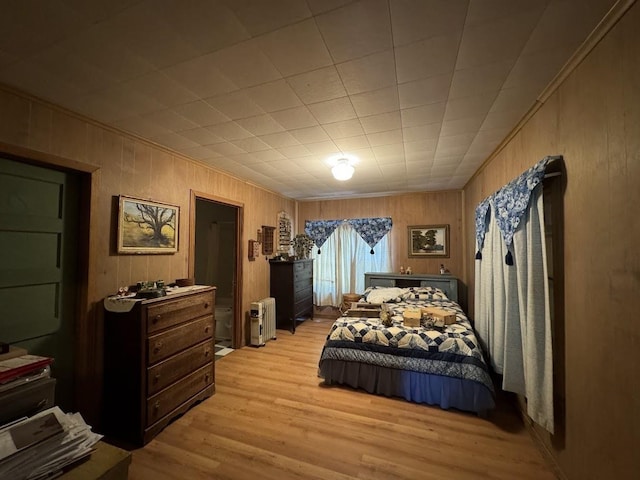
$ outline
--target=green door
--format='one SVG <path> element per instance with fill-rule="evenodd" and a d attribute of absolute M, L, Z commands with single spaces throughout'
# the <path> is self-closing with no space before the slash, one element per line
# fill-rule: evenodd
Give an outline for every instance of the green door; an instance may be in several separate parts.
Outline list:
<path fill-rule="evenodd" d="M 77 202 L 78 179 L 72 174 L 0 158 L 0 250 L 2 258 L 0 265 L 0 303 L 2 310 L 0 317 L 0 341 L 26 348 L 29 353 L 54 357 L 51 374 L 57 379 L 56 400 L 61 407 L 71 408 L 73 386 L 74 310 L 73 289 L 66 288 L 73 280 L 76 262 L 75 255 L 69 247 L 71 239 L 69 233 L 76 232 L 77 214 L 70 214 L 70 202 Z"/>

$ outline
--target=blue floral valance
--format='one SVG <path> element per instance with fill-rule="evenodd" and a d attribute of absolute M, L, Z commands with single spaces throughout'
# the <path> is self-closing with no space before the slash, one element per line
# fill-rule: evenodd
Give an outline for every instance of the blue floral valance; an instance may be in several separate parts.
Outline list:
<path fill-rule="evenodd" d="M 541 182 L 544 177 L 545 169 L 549 162 L 561 158 L 560 156 L 547 156 L 516 178 L 479 204 L 476 210 L 476 239 L 478 243 L 478 252 L 475 258 L 482 259 L 480 251 L 482 248 L 487 225 L 486 217 L 489 206 L 492 208 L 496 221 L 508 250 L 505 260 L 508 265 L 513 265 L 513 259 L 510 247 L 512 243 L 514 233 L 527 209 L 532 192 Z"/>
<path fill-rule="evenodd" d="M 489 211 L 490 204 L 489 199 L 485 199 L 476 207 L 475 218 L 476 234 L 477 248 L 476 259 L 482 259 L 481 252 L 483 247 L 484 239 L 487 227 L 487 215 Z"/>
<path fill-rule="evenodd" d="M 392 219 L 389 217 L 377 217 L 375 218 L 365 218 L 338 220 L 325 220 L 305 221 L 305 233 L 310 236 L 318 248 L 318 253 L 320 253 L 323 244 L 339 225 L 345 222 L 352 226 L 361 237 L 371 248 L 370 254 L 374 254 L 374 247 L 390 230 L 392 226 Z"/>

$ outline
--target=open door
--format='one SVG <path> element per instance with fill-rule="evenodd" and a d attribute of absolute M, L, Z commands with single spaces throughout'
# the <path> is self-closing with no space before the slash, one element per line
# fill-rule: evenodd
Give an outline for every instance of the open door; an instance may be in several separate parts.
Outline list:
<path fill-rule="evenodd" d="M 241 306 L 242 294 L 242 280 L 241 276 L 242 254 L 241 244 L 242 232 L 243 205 L 203 193 L 192 191 L 190 214 L 190 253 L 189 276 L 195 279 L 196 283 L 216 286 L 216 342 L 224 338 L 232 348 L 239 348 L 242 344 Z"/>

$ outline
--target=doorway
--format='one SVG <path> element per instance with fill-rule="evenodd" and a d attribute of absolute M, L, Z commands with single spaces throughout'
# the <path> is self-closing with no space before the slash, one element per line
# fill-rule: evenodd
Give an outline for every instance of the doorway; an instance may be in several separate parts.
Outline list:
<path fill-rule="evenodd" d="M 0 265 L 0 304 L 4 307 L 0 322 L 1 340 L 15 347 L 23 348 L 30 354 L 54 357 L 50 372 L 56 380 L 55 403 L 66 410 L 74 409 L 74 353 L 77 305 L 79 220 L 80 216 L 81 174 L 34 165 L 0 156 L 0 214 L 2 221 L 0 228 L 0 248 L 3 252 L 3 261 Z"/>
<path fill-rule="evenodd" d="M 240 347 L 241 330 L 239 318 L 241 313 L 240 272 L 240 250 L 242 206 L 199 193 L 193 193 L 194 219 L 192 226 L 194 242 L 193 251 L 192 275 L 197 284 L 212 285 L 216 287 L 216 309 L 215 313 L 216 323 L 215 339 L 217 344 L 236 348 Z"/>

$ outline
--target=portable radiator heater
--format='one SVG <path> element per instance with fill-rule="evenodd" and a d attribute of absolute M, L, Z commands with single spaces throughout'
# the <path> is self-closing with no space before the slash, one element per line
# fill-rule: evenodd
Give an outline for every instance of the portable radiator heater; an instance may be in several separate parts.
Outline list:
<path fill-rule="evenodd" d="M 266 341 L 276 339 L 276 321 L 275 298 L 271 297 L 267 297 L 257 302 L 252 302 L 250 307 L 251 327 L 251 345 L 257 347 L 265 345 Z"/>

